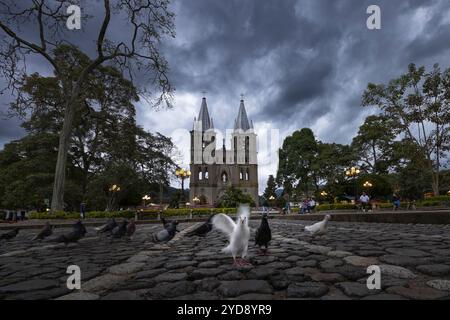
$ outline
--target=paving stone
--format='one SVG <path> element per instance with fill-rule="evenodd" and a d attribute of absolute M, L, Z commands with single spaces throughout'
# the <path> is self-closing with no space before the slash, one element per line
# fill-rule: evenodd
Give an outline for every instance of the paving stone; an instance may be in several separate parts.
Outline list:
<path fill-rule="evenodd" d="M 99 299 L 99 295 L 82 291 L 78 291 L 73 293 L 56 298 L 56 300 L 97 300 Z"/>
<path fill-rule="evenodd" d="M 438 264 L 433 264 L 431 265 L 420 265 L 416 267 L 417 270 L 428 275 L 435 276 L 450 276 L 450 265 Z"/>
<path fill-rule="evenodd" d="M 301 283 L 293 283 L 288 286 L 287 291 L 287 296 L 290 298 L 309 298 L 320 297 L 326 294 L 329 290 L 328 286 L 324 284 L 316 282 L 303 282 Z"/>
<path fill-rule="evenodd" d="M 367 267 L 373 265 L 377 265 L 379 262 L 377 258 L 371 257 L 350 256 L 348 256 L 344 258 L 344 260 L 345 262 L 354 266 Z"/>
<path fill-rule="evenodd" d="M 387 248 L 386 251 L 393 254 L 398 255 L 402 255 L 412 257 L 422 257 L 429 256 L 430 254 L 421 250 L 408 248 Z"/>
<path fill-rule="evenodd" d="M 135 273 L 140 270 L 144 267 L 145 263 L 132 262 L 128 262 L 128 263 L 121 264 L 110 267 L 108 270 L 111 274 L 122 275 L 128 275 L 134 273 Z"/>
<path fill-rule="evenodd" d="M 198 268 L 214 268 L 220 265 L 219 264 L 217 261 L 206 261 L 201 263 L 198 266 Z"/>
<path fill-rule="evenodd" d="M 406 266 L 406 267 L 411 266 L 415 266 L 423 264 L 425 264 L 431 260 L 432 259 L 423 258 L 419 258 L 400 255 L 385 255 L 380 257 L 379 256 L 380 261 L 393 265 Z"/>
<path fill-rule="evenodd" d="M 301 261 L 297 261 L 296 264 L 297 267 L 315 267 L 317 265 L 317 261 L 315 260 L 299 260 Z"/>
<path fill-rule="evenodd" d="M 255 301 L 262 300 L 271 300 L 273 299 L 273 295 L 269 294 L 265 294 L 249 293 L 251 294 L 246 294 L 239 296 L 234 299 L 239 300 L 251 300 Z"/>
<path fill-rule="evenodd" d="M 235 270 L 234 270 L 218 275 L 217 279 L 218 278 L 220 280 L 240 280 L 245 278 L 245 276 L 242 272 Z"/>
<path fill-rule="evenodd" d="M 389 293 L 393 294 L 400 295 L 407 298 L 417 300 L 434 300 L 438 299 L 443 298 L 449 295 L 449 293 L 431 288 L 427 287 L 414 287 L 410 288 L 397 286 L 395 287 L 391 287 L 385 290 Z"/>
<path fill-rule="evenodd" d="M 174 282 L 183 280 L 187 279 L 188 275 L 187 273 L 171 272 L 166 272 L 155 277 L 152 279 L 156 282 Z"/>
<path fill-rule="evenodd" d="M 115 287 L 120 283 L 126 280 L 128 277 L 120 275 L 108 274 L 106 274 L 92 279 L 87 282 L 83 283 L 82 284 L 82 289 L 87 292 L 95 293 L 114 288 Z"/>
<path fill-rule="evenodd" d="M 338 250 L 334 251 L 329 251 L 328 250 L 327 255 L 331 257 L 341 258 L 352 255 L 352 253 L 347 251 L 343 251 Z"/>
<path fill-rule="evenodd" d="M 364 297 L 370 295 L 375 294 L 380 292 L 380 290 L 369 290 L 366 285 L 367 284 L 363 284 L 355 282 L 343 282 L 341 283 L 337 283 L 336 286 L 337 287 L 343 291 L 345 295 L 352 297 Z"/>
<path fill-rule="evenodd" d="M 427 285 L 435 289 L 445 291 L 450 291 L 450 280 L 436 279 L 435 280 L 431 280 L 427 282 Z"/>
<path fill-rule="evenodd" d="M 321 261 L 319 264 L 320 268 L 325 269 L 330 268 L 334 268 L 334 267 L 343 265 L 343 261 L 340 259 L 326 259 L 328 260 Z"/>
<path fill-rule="evenodd" d="M 307 245 L 306 248 L 307 251 L 314 253 L 322 254 L 326 254 L 332 250 L 332 248 L 330 247 L 315 245 Z"/>
<path fill-rule="evenodd" d="M 158 283 L 155 287 L 148 290 L 147 295 L 154 298 L 161 299 L 172 298 L 186 295 L 194 293 L 196 289 L 196 287 L 192 282 L 188 281 L 177 281 L 179 282 L 163 283 Z"/>
<path fill-rule="evenodd" d="M 221 268 L 203 268 L 201 269 L 196 269 L 191 273 L 191 277 L 194 279 L 217 276 L 225 271 Z"/>
<path fill-rule="evenodd" d="M 332 283 L 345 281 L 345 278 L 341 275 L 337 273 L 324 273 L 316 271 L 314 272 L 309 272 L 308 275 L 312 280 L 319 282 Z"/>
<path fill-rule="evenodd" d="M 28 280 L 16 283 L 11 284 L 6 286 L 0 287 L 0 293 L 6 293 L 23 292 L 28 291 L 50 289 L 59 286 L 59 285 L 58 281 L 53 280 L 31 279 L 33 280 Z"/>
<path fill-rule="evenodd" d="M 413 279 L 417 277 L 412 271 L 403 267 L 391 265 L 387 265 L 383 264 L 379 265 L 381 273 L 382 279 L 386 276 L 394 277 L 402 279 Z"/>
<path fill-rule="evenodd" d="M 101 298 L 101 300 L 138 300 L 142 298 L 135 292 L 127 290 L 123 291 L 113 292 Z"/>
<path fill-rule="evenodd" d="M 367 296 L 361 299 L 362 300 L 405 300 L 407 299 L 399 295 L 391 294 L 375 294 L 377 295 L 373 295 Z"/>
<path fill-rule="evenodd" d="M 271 293 L 272 289 L 268 282 L 263 280 L 242 280 L 240 281 L 223 281 L 219 287 L 218 292 L 225 297 L 234 297 L 249 293 Z"/>
<path fill-rule="evenodd" d="M 246 275 L 247 278 L 250 279 L 265 279 L 270 276 L 276 274 L 280 272 L 277 269 L 265 266 L 260 266 L 262 267 L 257 267 L 249 271 Z"/>
<path fill-rule="evenodd" d="M 167 269 L 161 268 L 159 269 L 153 269 L 149 270 L 141 271 L 137 273 L 135 279 L 150 278 L 151 278 L 164 273 L 168 270 Z"/>

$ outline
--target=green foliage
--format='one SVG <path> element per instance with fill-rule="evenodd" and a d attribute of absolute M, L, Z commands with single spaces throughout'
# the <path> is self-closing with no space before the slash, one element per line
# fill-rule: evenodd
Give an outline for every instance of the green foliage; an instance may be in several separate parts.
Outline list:
<path fill-rule="evenodd" d="M 233 187 L 229 187 L 224 194 L 218 201 L 218 207 L 225 208 L 236 207 L 240 204 L 248 203 L 251 206 L 255 206 L 255 204 L 251 196 L 246 193 L 245 193 L 240 189 Z"/>
<path fill-rule="evenodd" d="M 267 200 L 269 200 L 271 196 L 272 197 L 276 198 L 277 197 L 276 193 L 277 185 L 275 179 L 273 175 L 269 175 L 267 183 L 267 186 L 264 192 L 263 197 Z"/>
<path fill-rule="evenodd" d="M 83 89 L 79 98 L 80 105 L 75 114 L 67 162 L 64 198 L 66 203 L 65 210 L 70 211 L 78 210 L 80 203 L 85 200 L 89 210 L 116 210 L 122 207 L 140 205 L 144 194 L 159 190 L 159 184 L 168 185 L 175 165 L 170 156 L 174 147 L 170 139 L 158 133 L 153 134 L 136 125 L 135 117 L 136 111 L 133 103 L 140 100 L 136 89 L 131 82 L 123 77 L 120 71 L 109 66 L 98 66 L 83 84 Z M 47 208 L 45 200 L 50 200 L 52 196 L 59 135 L 64 119 L 63 101 L 66 97 L 66 91 L 61 90 L 58 76 L 45 77 L 35 73 L 24 78 L 20 92 L 28 102 L 28 116 L 22 124 L 28 134 L 23 138 L 5 145 L 4 150 L 0 151 L 0 205 L 8 208 L 25 207 L 42 211 Z M 54 54 L 66 78 L 73 80 L 79 76 L 80 70 L 90 63 L 89 58 L 73 46 L 64 45 L 56 48 Z M 121 186 L 121 191 L 112 195 L 108 189 L 114 184 Z"/>

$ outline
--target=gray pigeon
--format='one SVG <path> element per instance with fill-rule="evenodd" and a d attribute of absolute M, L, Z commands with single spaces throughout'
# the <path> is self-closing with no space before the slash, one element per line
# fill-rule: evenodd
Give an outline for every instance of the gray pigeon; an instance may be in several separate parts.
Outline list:
<path fill-rule="evenodd" d="M 14 229 L 0 235 L 0 240 L 9 240 L 15 237 L 16 237 L 19 232 L 20 229 L 18 228 L 14 228 Z"/>
<path fill-rule="evenodd" d="M 47 240 L 49 241 L 47 242 L 54 242 L 63 243 L 67 244 L 72 242 L 76 242 L 83 237 L 87 232 L 85 227 L 80 220 L 73 227 L 72 231 L 70 233 L 61 235 L 55 238 Z"/>
<path fill-rule="evenodd" d="M 47 221 L 45 225 L 41 230 L 32 240 L 42 240 L 51 235 L 52 235 L 53 231 L 53 226 L 48 222 Z"/>
<path fill-rule="evenodd" d="M 118 225 L 116 222 L 114 218 L 110 218 L 105 225 L 95 228 L 94 229 L 99 233 L 107 233 L 105 232 L 111 233 L 113 229 L 117 227 Z"/>
<path fill-rule="evenodd" d="M 178 222 L 174 221 L 169 224 L 168 223 L 166 228 L 164 229 L 155 234 L 153 234 L 152 238 L 153 242 L 166 242 L 170 241 L 175 235 L 177 231 L 178 232 L 177 228 Z"/>
<path fill-rule="evenodd" d="M 127 227 L 127 231 L 126 234 L 129 238 L 130 237 L 134 234 L 136 229 L 136 225 L 134 220 L 131 220 Z"/>
<path fill-rule="evenodd" d="M 199 226 L 195 229 L 187 233 L 186 236 L 190 237 L 193 236 L 204 236 L 212 230 L 213 228 L 212 220 L 215 215 L 216 214 L 214 214 L 210 216 L 207 221 Z"/>
<path fill-rule="evenodd" d="M 111 235 L 114 238 L 120 238 L 127 234 L 127 228 L 128 222 L 127 220 L 123 220 L 123 222 L 112 230 Z"/>

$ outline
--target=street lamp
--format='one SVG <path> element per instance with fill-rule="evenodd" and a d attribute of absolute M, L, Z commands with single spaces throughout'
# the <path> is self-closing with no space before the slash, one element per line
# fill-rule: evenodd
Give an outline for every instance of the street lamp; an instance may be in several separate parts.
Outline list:
<path fill-rule="evenodd" d="M 363 187 L 368 188 L 372 187 L 374 185 L 368 181 L 366 181 L 363 185 Z"/>
<path fill-rule="evenodd" d="M 329 194 L 327 192 L 323 191 L 319 194 L 323 197 L 325 197 Z"/>
<path fill-rule="evenodd" d="M 347 177 L 352 178 L 354 179 L 355 197 L 355 204 L 357 200 L 357 179 L 356 179 L 359 173 L 361 172 L 359 168 L 357 167 L 353 167 L 346 169 L 345 173 Z"/>
<path fill-rule="evenodd" d="M 142 199 L 144 202 L 144 207 L 146 207 L 146 202 L 147 200 L 151 200 L 151 197 L 147 195 L 144 195 L 142 198 Z"/>
<path fill-rule="evenodd" d="M 199 204 L 201 200 L 197 197 L 194 197 L 193 200 L 194 204 L 197 205 Z"/>
<path fill-rule="evenodd" d="M 181 200 L 183 203 L 185 198 L 184 195 L 184 181 L 185 179 L 190 177 L 191 175 L 191 171 L 184 169 L 177 169 L 175 173 L 176 176 L 181 179 L 181 185 L 182 193 Z"/>
<path fill-rule="evenodd" d="M 108 208 L 106 208 L 110 211 L 112 210 L 115 204 L 115 198 L 117 193 L 121 191 L 121 187 L 115 184 L 109 188 L 109 191 L 111 194 L 109 201 Z"/>

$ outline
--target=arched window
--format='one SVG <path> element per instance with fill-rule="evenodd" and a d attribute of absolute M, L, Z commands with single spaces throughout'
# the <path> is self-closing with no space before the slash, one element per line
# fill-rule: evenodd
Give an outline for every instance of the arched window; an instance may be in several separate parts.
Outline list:
<path fill-rule="evenodd" d="M 203 173 L 201 168 L 200 167 L 198 174 L 198 180 L 202 180 L 203 178 Z"/>
<path fill-rule="evenodd" d="M 221 176 L 221 179 L 223 183 L 225 183 L 229 180 L 228 179 L 226 172 L 223 172 Z"/>
<path fill-rule="evenodd" d="M 249 168 L 245 169 L 245 180 L 248 181 L 249 179 L 249 169 L 247 169 Z"/>
<path fill-rule="evenodd" d="M 207 180 L 209 177 L 208 168 L 205 168 L 204 175 L 205 180 Z"/>
<path fill-rule="evenodd" d="M 240 169 L 239 178 L 241 180 L 245 179 L 244 178 L 243 169 Z"/>

